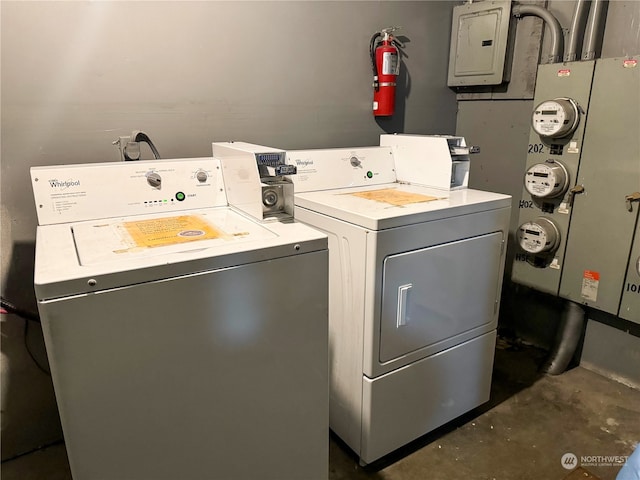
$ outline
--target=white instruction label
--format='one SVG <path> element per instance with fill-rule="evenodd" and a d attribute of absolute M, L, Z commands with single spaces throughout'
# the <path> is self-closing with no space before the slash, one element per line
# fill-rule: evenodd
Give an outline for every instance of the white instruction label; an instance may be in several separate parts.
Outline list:
<path fill-rule="evenodd" d="M 399 71 L 398 54 L 395 52 L 383 52 L 382 75 L 398 75 Z"/>

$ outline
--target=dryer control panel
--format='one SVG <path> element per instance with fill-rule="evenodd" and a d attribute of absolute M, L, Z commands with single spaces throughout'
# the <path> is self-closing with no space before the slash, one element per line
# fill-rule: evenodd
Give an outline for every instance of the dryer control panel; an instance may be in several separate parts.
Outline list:
<path fill-rule="evenodd" d="M 287 164 L 297 166 L 297 175 L 291 178 L 295 185 L 295 192 L 299 193 L 322 190 L 373 185 L 396 182 L 396 171 L 391 148 L 386 146 L 368 147 L 344 148 L 299 150 L 287 151 Z"/>
<path fill-rule="evenodd" d="M 31 177 L 39 225 L 46 225 L 161 212 L 169 212 L 227 205 L 222 176 L 218 159 L 200 158 L 83 164 L 55 166 L 31 167 Z"/>

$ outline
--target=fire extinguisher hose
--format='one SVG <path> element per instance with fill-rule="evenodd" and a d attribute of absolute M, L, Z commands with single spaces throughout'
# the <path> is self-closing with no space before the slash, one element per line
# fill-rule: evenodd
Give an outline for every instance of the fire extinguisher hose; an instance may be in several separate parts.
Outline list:
<path fill-rule="evenodd" d="M 371 37 L 369 51 L 370 55 L 371 63 L 374 79 L 374 87 L 378 90 L 377 79 L 377 68 L 375 54 L 376 43 L 377 38 L 381 36 L 383 32 L 377 32 Z"/>

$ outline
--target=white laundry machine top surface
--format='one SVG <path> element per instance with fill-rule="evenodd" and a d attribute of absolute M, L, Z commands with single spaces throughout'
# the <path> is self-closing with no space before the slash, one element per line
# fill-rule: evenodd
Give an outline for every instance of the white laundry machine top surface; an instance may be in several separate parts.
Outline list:
<path fill-rule="evenodd" d="M 259 222 L 227 205 L 223 180 L 217 159 L 200 158 L 42 167 L 31 168 L 32 181 L 40 225 L 37 232 L 34 280 L 36 293 L 39 300 L 98 291 L 215 269 L 229 267 L 327 249 L 326 235 L 300 223 Z"/>
<path fill-rule="evenodd" d="M 380 230 L 494 209 L 511 207 L 511 198 L 505 195 L 469 189 L 447 190 L 428 187 L 410 180 L 412 168 L 406 161 L 407 181 L 397 181 L 395 160 L 390 146 L 328 149 L 294 150 L 287 152 L 287 162 L 297 166 L 297 174 L 290 177 L 295 185 L 295 205 L 373 230 Z M 423 172 L 424 166 L 422 160 L 415 157 L 413 168 Z"/>
<path fill-rule="evenodd" d="M 39 299 L 84 293 L 189 274 L 194 272 L 235 266 L 326 249 L 326 237 L 318 231 L 299 223 L 280 223 L 260 224 L 227 206 L 217 208 L 117 218 L 38 227 L 34 284 Z"/>
<path fill-rule="evenodd" d="M 173 253 L 181 253 L 221 246 L 254 241 L 264 241 L 278 237 L 275 233 L 228 208 L 218 208 L 206 210 L 178 212 L 168 215 L 156 215 L 85 222 L 70 226 L 80 265 L 86 266 L 117 263 L 123 261 L 134 263 L 141 259 Z"/>
<path fill-rule="evenodd" d="M 425 187 L 394 182 L 363 187 L 356 187 L 300 193 L 295 196 L 296 207 L 301 207 L 376 231 L 406 225 L 501 208 L 510 207 L 511 199 L 508 195 L 499 194 L 470 189 L 447 191 Z"/>

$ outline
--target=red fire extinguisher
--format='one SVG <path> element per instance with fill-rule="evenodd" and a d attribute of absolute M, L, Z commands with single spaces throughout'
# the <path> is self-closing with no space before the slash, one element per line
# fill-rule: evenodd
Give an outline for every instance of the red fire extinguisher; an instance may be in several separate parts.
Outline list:
<path fill-rule="evenodd" d="M 390 116 L 394 114 L 395 104 L 396 78 L 399 74 L 400 62 L 399 47 L 403 45 L 391 34 L 400 27 L 389 27 L 375 33 L 372 37 L 370 43 L 370 54 L 374 77 L 373 86 L 374 90 L 373 107 L 374 116 Z"/>

